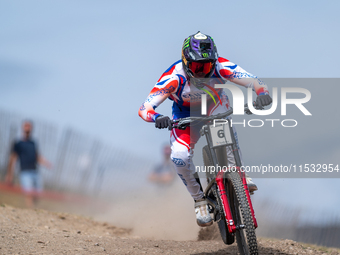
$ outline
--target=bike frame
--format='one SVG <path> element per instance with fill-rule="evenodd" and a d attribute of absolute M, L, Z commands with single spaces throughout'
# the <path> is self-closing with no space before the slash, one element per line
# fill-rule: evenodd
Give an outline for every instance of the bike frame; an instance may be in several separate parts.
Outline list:
<path fill-rule="evenodd" d="M 218 165 L 218 161 L 217 156 L 215 150 L 219 150 L 223 147 L 231 146 L 235 159 L 236 165 L 236 169 L 240 175 L 243 183 L 245 192 L 252 215 L 255 229 L 258 227 L 248 188 L 246 180 L 245 173 L 240 170 L 241 165 L 242 166 L 234 133 L 229 121 L 223 124 L 228 126 L 231 138 L 231 143 L 223 145 L 213 145 L 211 130 L 208 125 L 203 125 L 201 132 L 201 136 L 205 135 L 210 152 L 211 158 L 216 170 Z M 225 177 L 225 173 L 222 171 L 217 173 L 216 178 L 211 181 L 208 185 L 204 193 L 206 197 L 212 187 L 214 182 L 216 182 L 221 200 L 229 233 L 235 233 L 236 229 L 241 226 L 235 226 L 228 200 L 224 181 Z"/>

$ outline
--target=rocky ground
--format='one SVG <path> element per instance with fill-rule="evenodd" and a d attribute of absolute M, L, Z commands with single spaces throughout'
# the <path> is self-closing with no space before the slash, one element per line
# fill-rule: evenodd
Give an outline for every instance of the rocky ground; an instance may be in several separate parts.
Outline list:
<path fill-rule="evenodd" d="M 89 218 L 72 214 L 50 212 L 43 210 L 22 209 L 2 204 L 0 208 L 0 254 L 177 254 L 237 254 L 237 249 L 235 245 L 231 246 L 226 246 L 219 240 L 218 236 L 212 236 L 208 233 L 201 232 L 197 241 L 187 241 L 157 240 L 138 237 L 133 235 L 131 230 L 128 229 L 118 228 L 107 223 L 97 222 Z M 260 254 L 332 254 L 340 254 L 339 250 L 319 247 L 315 247 L 310 245 L 300 244 L 290 240 L 274 240 L 259 238 L 259 250 Z"/>

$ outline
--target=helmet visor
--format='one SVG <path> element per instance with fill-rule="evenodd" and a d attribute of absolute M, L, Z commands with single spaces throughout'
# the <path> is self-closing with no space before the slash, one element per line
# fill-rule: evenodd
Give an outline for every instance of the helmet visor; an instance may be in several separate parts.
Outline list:
<path fill-rule="evenodd" d="M 214 63 L 210 62 L 190 62 L 188 66 L 189 69 L 192 73 L 194 77 L 199 78 L 203 78 L 207 76 L 207 75 L 211 73 L 211 72 L 214 67 Z"/>

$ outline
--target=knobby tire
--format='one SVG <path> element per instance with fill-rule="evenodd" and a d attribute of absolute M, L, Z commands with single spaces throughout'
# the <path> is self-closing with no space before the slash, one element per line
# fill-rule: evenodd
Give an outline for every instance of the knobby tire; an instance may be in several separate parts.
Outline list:
<path fill-rule="evenodd" d="M 255 229 L 251 212 L 245 192 L 243 183 L 240 176 L 238 172 L 232 172 L 227 174 L 226 179 L 227 184 L 227 189 L 229 204 L 233 217 L 235 226 L 245 225 L 245 228 L 236 230 L 236 237 L 238 248 L 241 255 L 258 255 L 258 250 Z"/>

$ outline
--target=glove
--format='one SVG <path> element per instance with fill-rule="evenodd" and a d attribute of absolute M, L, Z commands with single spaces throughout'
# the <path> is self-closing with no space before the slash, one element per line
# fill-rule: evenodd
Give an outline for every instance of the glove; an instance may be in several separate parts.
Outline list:
<path fill-rule="evenodd" d="M 270 105 L 272 102 L 272 98 L 268 95 L 259 95 L 256 99 L 256 107 L 261 108 L 265 106 Z"/>
<path fill-rule="evenodd" d="M 155 123 L 155 127 L 160 129 L 167 128 L 170 126 L 171 126 L 171 119 L 167 116 L 160 115 L 156 118 Z"/>

